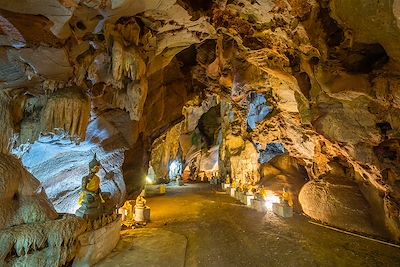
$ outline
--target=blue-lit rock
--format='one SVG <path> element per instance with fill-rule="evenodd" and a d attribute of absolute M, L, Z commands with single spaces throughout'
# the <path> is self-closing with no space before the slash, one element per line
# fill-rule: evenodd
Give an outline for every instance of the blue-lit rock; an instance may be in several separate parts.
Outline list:
<path fill-rule="evenodd" d="M 285 153 L 286 153 L 285 149 L 283 145 L 279 143 L 271 143 L 266 145 L 266 149 L 264 150 L 260 150 L 260 154 L 259 161 L 261 164 L 269 163 L 268 162 L 277 156 L 281 155 Z"/>
<path fill-rule="evenodd" d="M 265 96 L 261 94 L 259 94 L 251 93 L 248 98 L 249 98 L 250 105 L 249 103 L 249 109 L 247 119 L 247 124 L 250 129 L 253 130 L 256 128 L 256 124 L 261 121 L 265 119 L 265 117 L 269 114 L 271 110 L 269 106 L 267 106 L 267 102 Z"/>

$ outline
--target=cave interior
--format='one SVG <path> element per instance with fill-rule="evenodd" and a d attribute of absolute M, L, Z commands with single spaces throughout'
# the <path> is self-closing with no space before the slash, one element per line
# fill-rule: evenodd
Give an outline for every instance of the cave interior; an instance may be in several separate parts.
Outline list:
<path fill-rule="evenodd" d="M 290 207 L 295 217 L 399 247 L 400 231 L 400 1 L 278 0 L 36 0 L 0 1 L 0 251 L 0 266 L 92 266 L 108 255 L 117 246 L 128 208 L 145 207 L 142 196 L 152 190 L 173 197 L 183 188 L 196 188 L 229 196 L 231 189 L 248 193 L 269 207 L 262 212 L 272 214 L 270 201 Z M 89 240 L 100 231 L 107 233 L 93 245 Z M 101 209 L 100 215 L 88 218 L 92 209 Z M 332 266 L 322 259 L 314 265 Z M 97 206 L 90 208 L 90 195 Z M 212 262 L 199 266 L 219 266 Z M 269 266 L 291 266 L 274 263 Z"/>

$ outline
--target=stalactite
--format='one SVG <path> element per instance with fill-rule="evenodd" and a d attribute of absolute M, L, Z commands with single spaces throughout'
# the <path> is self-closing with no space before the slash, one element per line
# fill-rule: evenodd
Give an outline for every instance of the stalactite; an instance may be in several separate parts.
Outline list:
<path fill-rule="evenodd" d="M 90 113 L 90 103 L 88 97 L 77 88 L 66 88 L 61 90 L 57 90 L 54 94 L 50 95 L 42 113 L 41 122 L 41 128 L 43 133 L 52 132 L 56 129 L 61 129 L 68 133 L 72 137 L 78 137 L 82 140 L 84 140 L 86 135 L 86 128 L 89 121 Z"/>
<path fill-rule="evenodd" d="M 113 100 L 113 105 L 125 110 L 129 113 L 131 120 L 139 121 L 142 115 L 145 102 L 147 97 L 148 87 L 147 78 L 140 79 L 140 83 L 136 83 L 132 82 L 127 88 L 126 92 L 120 91 L 115 92 Z"/>
<path fill-rule="evenodd" d="M 3 153 L 9 153 L 12 139 L 13 135 L 13 128 L 12 115 L 10 112 L 10 99 L 5 93 L 1 92 L 0 93 L 0 120 L 1 124 L 0 131 L 0 152 Z"/>
<path fill-rule="evenodd" d="M 145 63 L 139 54 L 136 48 L 125 48 L 122 41 L 117 37 L 115 37 L 112 49 L 112 70 L 113 76 L 115 80 L 120 81 L 124 76 L 129 78 L 134 81 L 136 80 L 140 80 L 141 77 L 143 77 L 146 71 L 146 67 Z"/>
<path fill-rule="evenodd" d="M 146 76 L 146 67 L 145 63 L 135 48 L 125 48 L 121 40 L 117 37 L 115 37 L 112 52 L 113 55 L 112 60 L 112 71 L 114 79 L 119 82 L 125 77 L 130 79 L 132 81 L 122 89 L 114 93 L 114 97 L 112 101 L 113 105 L 114 105 L 129 112 L 131 119 L 134 120 L 139 121 L 142 115 L 145 101 L 147 97 L 148 87 L 148 82 Z"/>

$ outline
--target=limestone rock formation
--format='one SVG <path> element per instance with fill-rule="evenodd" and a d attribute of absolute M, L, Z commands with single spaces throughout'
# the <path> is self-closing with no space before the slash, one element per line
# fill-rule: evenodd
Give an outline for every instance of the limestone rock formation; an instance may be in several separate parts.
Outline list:
<path fill-rule="evenodd" d="M 317 219 L 325 223 L 328 223 L 339 228 L 346 229 L 352 231 L 374 235 L 383 234 L 376 231 L 371 224 L 371 216 L 368 204 L 357 185 L 348 180 L 344 177 L 339 178 L 335 177 L 331 177 L 331 179 L 325 179 L 322 181 L 310 181 L 302 188 L 299 196 L 299 200 L 305 213 L 312 217 Z"/>
<path fill-rule="evenodd" d="M 85 230 L 85 223 L 80 221 L 75 218 L 64 218 L 57 221 L 58 215 L 49 201 L 39 181 L 34 178 L 30 173 L 25 170 L 19 160 L 12 156 L 4 154 L 0 154 L 0 199 L 1 203 L 0 214 L 0 264 L 3 266 L 61 266 L 72 260 L 77 249 L 75 241 L 75 238 Z"/>
<path fill-rule="evenodd" d="M 0 154 L 0 187 L 1 191 L 0 226 L 0 230 L 6 228 L 23 224 L 30 224 L 38 222 L 43 222 L 57 218 L 57 214 L 49 202 L 45 193 L 38 180 L 35 179 L 30 173 L 25 170 L 19 160 L 12 156 L 4 154 Z"/>

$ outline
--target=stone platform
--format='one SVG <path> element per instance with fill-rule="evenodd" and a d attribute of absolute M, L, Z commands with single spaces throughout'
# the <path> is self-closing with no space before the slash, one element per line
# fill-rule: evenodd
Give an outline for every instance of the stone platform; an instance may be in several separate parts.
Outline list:
<path fill-rule="evenodd" d="M 272 205 L 272 209 L 275 214 L 282 217 L 287 218 L 292 217 L 293 215 L 293 208 L 287 205 L 279 203 L 273 203 Z"/>
<path fill-rule="evenodd" d="M 134 266 L 153 267 L 165 266 L 184 267 L 185 263 L 185 257 L 187 242 L 186 237 L 180 234 L 174 233 L 170 231 L 163 230 L 156 228 L 144 228 L 142 229 L 126 230 L 121 232 L 121 239 L 120 241 L 114 250 L 106 259 L 94 266 L 99 267 L 127 267 Z"/>
<path fill-rule="evenodd" d="M 255 209 L 260 212 L 266 212 L 267 210 L 265 206 L 265 202 L 259 199 L 252 199 L 251 202 L 251 207 Z"/>
<path fill-rule="evenodd" d="M 75 267 L 81 267 L 92 266 L 111 253 L 117 244 L 120 238 L 121 224 L 121 217 L 119 216 L 117 220 L 107 225 L 96 230 L 90 231 L 83 234 L 78 237 L 78 241 L 81 246 L 78 251 L 72 266 Z"/>

